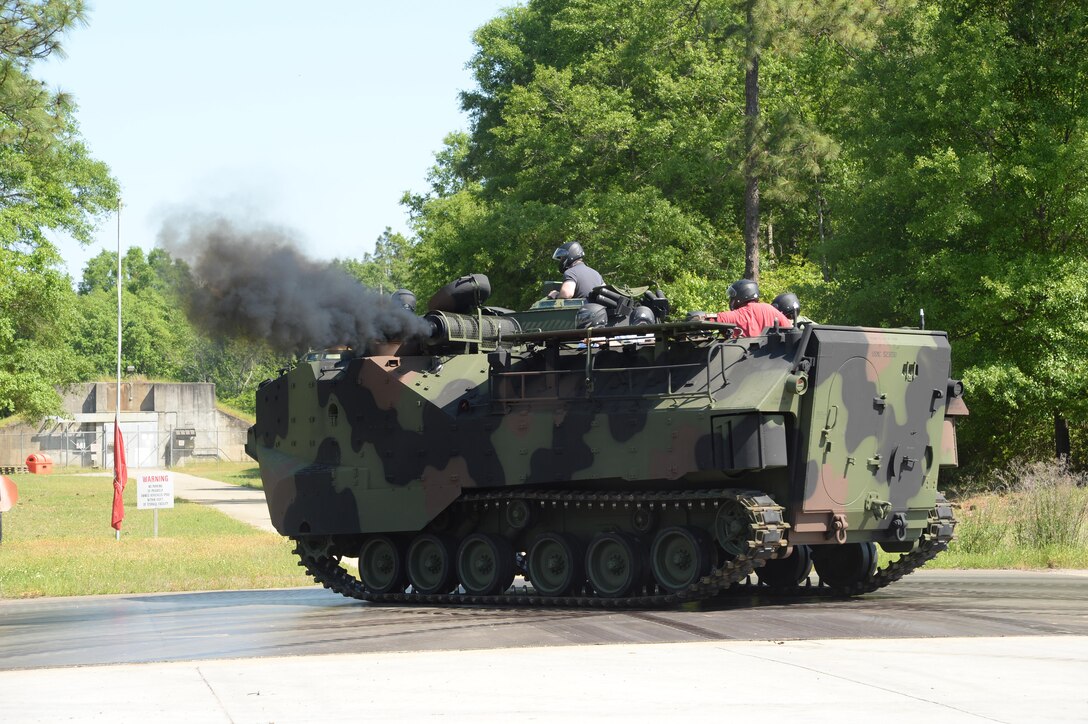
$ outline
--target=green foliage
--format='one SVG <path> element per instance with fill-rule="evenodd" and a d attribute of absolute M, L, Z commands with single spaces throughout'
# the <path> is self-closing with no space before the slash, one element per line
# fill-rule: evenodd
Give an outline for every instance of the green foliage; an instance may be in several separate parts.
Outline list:
<path fill-rule="evenodd" d="M 1021 499 L 1012 528 L 1015 540 L 1020 546 L 1040 548 L 1074 545 L 1082 542 L 1088 527 L 1088 491 L 1084 487 L 1088 479 L 1087 475 L 1071 473 L 1063 462 L 1039 461 L 1032 463 L 1014 463 L 1004 478 L 1002 486 L 1018 494 Z"/>
<path fill-rule="evenodd" d="M 499 302 L 515 307 L 539 297 L 539 282 L 557 276 L 549 255 L 557 245 L 574 238 L 586 245 L 587 261 L 614 283 L 641 285 L 653 280 L 667 285 L 689 268 L 717 268 L 737 252 L 735 180 L 728 151 L 736 135 L 736 120 L 730 112 L 739 97 L 712 46 L 689 43 L 699 32 L 680 7 L 664 2 L 598 2 L 556 7 L 544 2 L 510 10 L 477 32 L 478 52 L 472 63 L 480 90 L 465 94 L 462 102 L 475 121 L 471 136 L 454 138 L 435 178 L 459 177 L 455 192 L 433 182 L 430 195 L 410 198 L 419 239 L 418 261 L 428 276 L 446 278 L 470 271 L 486 271 L 505 282 L 496 292 Z"/>
<path fill-rule="evenodd" d="M 841 82 L 846 47 L 867 47 L 891 4 L 755 2 L 753 17 L 745 16 L 746 3 L 717 1 L 690 5 L 669 0 L 600 0 L 567 4 L 536 2 L 508 10 L 476 32 L 477 53 L 471 64 L 479 87 L 461 98 L 474 123 L 471 134 L 451 136 L 432 173 L 430 194 L 406 197 L 419 239 L 415 252 L 420 274 L 433 284 L 470 271 L 484 271 L 505 281 L 495 294 L 512 307 L 536 299 L 540 281 L 555 277 L 549 254 L 561 242 L 576 238 L 587 247 L 587 260 L 611 282 L 633 285 L 660 282 L 677 298 L 710 304 L 720 294 L 691 287 L 693 274 L 705 275 L 715 291 L 743 275 L 743 160 L 749 153 L 743 127 L 745 36 L 755 33 L 764 47 L 764 114 L 755 155 L 776 235 L 766 272 L 814 250 L 827 181 L 839 153 L 836 140 L 818 128 L 836 119 L 824 87 Z"/>
<path fill-rule="evenodd" d="M 1009 533 L 1010 525 L 1007 517 L 995 510 L 996 506 L 992 500 L 980 500 L 964 507 L 957 512 L 958 523 L 955 529 L 955 537 L 949 548 L 951 552 L 978 555 L 985 555 L 1009 548 Z"/>
<path fill-rule="evenodd" d="M 1072 4 L 906 0 L 901 2 L 678 0 L 533 0 L 503 12 L 475 33 L 474 87 L 461 96 L 472 127 L 447 136 L 422 193 L 404 195 L 415 235 L 410 239 L 386 229 L 370 255 L 336 262 L 370 287 L 389 291 L 405 286 L 423 299 L 456 276 L 477 271 L 492 276 L 495 305 L 523 308 L 541 296 L 540 283 L 558 277 L 550 253 L 573 238 L 585 244 L 588 262 L 617 285 L 661 284 L 675 311 L 724 309 L 728 284 L 744 274 L 745 173 L 757 174 L 761 192 L 761 286 L 765 300 L 786 289 L 799 294 L 805 316 L 829 323 L 915 326 L 922 307 L 929 327 L 948 330 L 954 353 L 953 376 L 964 378 L 971 415 L 959 428 L 961 479 L 1021 456 L 1034 460 L 1051 454 L 1055 417 L 1069 422 L 1076 464 L 1083 466 L 1088 433 L 1088 314 L 1088 95 L 1088 55 L 1083 51 L 1088 9 Z M 6 2 L 0 16 L 0 413 L 42 414 L 55 404 L 52 384 L 112 371 L 114 255 L 102 254 L 87 265 L 76 304 L 45 234 L 54 229 L 86 240 L 96 218 L 116 204 L 116 185 L 80 142 L 70 99 L 49 92 L 31 77 L 33 61 L 57 51 L 56 40 L 84 17 L 78 0 Z M 137 249 L 125 254 L 125 362 L 152 376 L 215 381 L 222 397 L 251 410 L 253 386 L 281 364 L 267 351 L 204 339 L 178 315 L 190 280 L 184 265 L 158 250 L 145 255 Z M 746 127 L 744 79 L 759 58 L 759 122 Z"/>
<path fill-rule="evenodd" d="M 760 283 L 761 299 L 770 303 L 779 293 L 790 292 L 796 293 L 801 301 L 801 315 L 822 323 L 836 323 L 828 311 L 828 299 L 834 292 L 834 285 L 825 284 L 819 264 L 802 256 L 794 256 L 782 260 L 775 266 L 767 270 L 762 277 Z"/>
<path fill-rule="evenodd" d="M 256 401 L 255 391 L 259 383 L 276 375 L 277 370 L 284 365 L 285 360 L 261 345 L 246 341 L 230 340 L 212 340 L 197 334 L 194 339 L 190 364 L 184 369 L 180 379 L 187 381 L 211 382 L 215 384 L 217 398 L 224 403 L 250 415 L 254 414 Z"/>
<path fill-rule="evenodd" d="M 376 241 L 374 253 L 365 253 L 360 260 L 350 259 L 334 260 L 334 264 L 338 265 L 370 289 L 388 294 L 400 288 L 411 288 L 414 281 L 410 266 L 411 244 L 407 238 L 387 227 Z"/>
<path fill-rule="evenodd" d="M 1074 90 L 1088 81 L 1088 57 L 1082 51 L 1086 10 L 1075 5 L 987 2 L 968 5 L 925 3 L 891 24 L 881 40 L 881 50 L 860 62 L 846 95 L 856 114 L 840 131 L 853 169 L 831 203 L 838 211 L 838 233 L 829 246 L 830 263 L 840 288 L 851 292 L 835 297 L 834 313 L 841 321 L 870 324 L 907 324 L 923 306 L 932 325 L 949 331 L 958 368 L 966 383 L 972 415 L 961 430 L 962 459 L 972 466 L 996 465 L 1017 455 L 1046 456 L 1055 413 L 1064 416 L 1075 430 L 1088 426 L 1087 347 L 1082 342 L 1088 326 L 1083 310 L 1088 292 L 1088 108 Z"/>
<path fill-rule="evenodd" d="M 712 279 L 696 273 L 687 272 L 680 275 L 667 289 L 671 310 L 671 316 L 676 319 L 683 319 L 687 312 L 695 311 L 714 312 L 729 309 L 727 289 L 732 280 L 720 279 Z"/>
<path fill-rule="evenodd" d="M 68 30 L 83 21 L 84 5 L 78 0 L 11 1 L 0 6 L 0 415 L 15 412 L 30 421 L 59 409 L 59 398 L 53 387 L 78 380 L 90 369 L 86 361 L 74 355 L 67 341 L 77 328 L 76 303 L 67 277 L 59 271 L 60 259 L 46 232 L 65 233 L 87 242 L 99 217 L 116 206 L 117 186 L 105 165 L 91 158 L 79 137 L 71 98 L 50 91 L 30 74 L 35 61 L 60 51 L 59 41 Z"/>
<path fill-rule="evenodd" d="M 134 367 L 138 374 L 154 378 L 183 379 L 187 371 L 192 372 L 195 332 L 189 324 L 176 294 L 168 287 L 169 281 L 158 276 L 156 266 L 149 263 L 140 247 L 129 248 L 122 262 L 122 368 Z M 82 323 L 72 342 L 75 351 L 92 365 L 98 375 L 111 374 L 116 369 L 117 308 L 116 283 L 116 253 L 104 251 L 89 261 L 79 286 Z M 157 250 L 152 253 L 161 265 L 167 253 Z"/>
<path fill-rule="evenodd" d="M 60 52 L 60 39 L 71 29 L 85 20 L 82 0 L 13 0 L 0 7 L 0 243 L 6 248 L 47 245 L 45 230 L 61 230 L 83 241 L 89 241 L 98 216 L 116 207 L 117 187 L 104 164 L 91 158 L 79 137 L 74 115 L 74 102 L 65 94 L 52 92 L 30 74 L 35 61 Z"/>
<path fill-rule="evenodd" d="M 72 354 L 68 341 L 78 325 L 77 305 L 68 278 L 57 269 L 59 259 L 51 246 L 42 246 L 25 251 L 0 247 L 0 384 L 0 415 L 16 413 L 29 421 L 36 421 L 44 415 L 58 412 L 60 400 L 53 386 L 76 382 L 88 369 L 88 363 Z"/>
<path fill-rule="evenodd" d="M 411 247 L 410 264 L 412 279 L 409 286 L 421 299 L 440 288 L 454 278 L 473 271 L 471 264 L 476 252 L 486 259 L 486 248 L 482 247 L 477 233 L 482 229 L 485 206 L 479 197 L 479 184 L 467 179 L 468 135 L 454 132 L 444 139 L 444 149 L 436 155 L 436 164 L 430 169 L 427 177 L 432 189 L 426 194 L 405 194 L 401 202 L 407 207 L 415 229 L 420 239 L 427 239 L 427 243 L 417 243 Z M 489 264 L 474 269 L 492 271 Z"/>
<path fill-rule="evenodd" d="M 1088 558 L 1088 488 L 1084 488 L 1085 476 L 1072 471 L 1064 463 L 1051 461 L 1029 462 L 1015 461 L 1006 468 L 995 471 L 986 482 L 973 486 L 976 490 L 987 491 L 965 499 L 957 508 L 956 537 L 950 545 L 948 555 L 937 558 L 939 565 L 960 565 L 966 567 L 1083 567 Z"/>
<path fill-rule="evenodd" d="M 262 345 L 249 342 L 212 339 L 193 327 L 185 313 L 185 302 L 192 280 L 186 265 L 159 248 L 145 255 L 141 248 L 133 247 L 126 252 L 122 264 L 122 367 L 134 367 L 137 374 L 147 377 L 192 382 L 213 382 L 220 400 L 250 414 L 255 408 L 255 390 L 258 383 L 273 376 L 284 361 Z M 81 321 L 73 335 L 72 346 L 88 368 L 84 378 L 113 376 L 116 366 L 116 253 L 104 251 L 87 262 L 80 285 L 78 312 Z"/>

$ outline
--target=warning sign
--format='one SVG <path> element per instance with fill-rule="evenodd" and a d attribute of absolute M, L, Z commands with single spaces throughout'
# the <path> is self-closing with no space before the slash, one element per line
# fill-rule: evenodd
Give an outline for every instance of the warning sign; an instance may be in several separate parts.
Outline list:
<path fill-rule="evenodd" d="M 172 474 L 168 472 L 148 472 L 139 474 L 137 484 L 137 509 L 174 508 L 174 490 Z"/>

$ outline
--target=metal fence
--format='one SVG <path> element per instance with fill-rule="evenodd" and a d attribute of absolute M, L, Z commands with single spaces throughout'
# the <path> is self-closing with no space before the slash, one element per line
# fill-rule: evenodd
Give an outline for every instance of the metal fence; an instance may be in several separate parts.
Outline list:
<path fill-rule="evenodd" d="M 191 462 L 215 461 L 238 462 L 251 460 L 244 452 L 246 430 L 202 430 L 191 428 L 160 430 L 156 426 L 121 423 L 126 462 L 130 468 L 155 467 L 182 467 Z M 89 430 L 63 426 L 41 431 L 0 431 L 0 465 L 23 465 L 30 454 L 42 452 L 51 458 L 54 466 L 95 469 L 113 467 L 113 423 L 108 423 Z"/>

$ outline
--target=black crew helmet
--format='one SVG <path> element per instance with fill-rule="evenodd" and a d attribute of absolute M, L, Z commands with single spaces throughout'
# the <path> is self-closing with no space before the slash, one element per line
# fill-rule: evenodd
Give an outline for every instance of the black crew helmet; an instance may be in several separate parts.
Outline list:
<path fill-rule="evenodd" d="M 578 309 L 575 318 L 575 327 L 579 329 L 584 329 L 592 327 L 602 327 L 607 326 L 608 320 L 608 313 L 606 308 L 601 304 L 586 302 Z"/>
<path fill-rule="evenodd" d="M 759 290 L 757 282 L 747 279 L 740 279 L 731 284 L 728 289 L 730 305 L 730 309 L 735 309 L 748 303 L 759 299 Z"/>
<path fill-rule="evenodd" d="M 796 322 L 800 309 L 800 304 L 797 295 L 791 292 L 785 292 L 775 297 L 771 304 L 783 314 L 787 317 Z"/>
<path fill-rule="evenodd" d="M 565 271 L 577 261 L 584 258 L 584 251 L 580 243 L 576 242 L 567 242 L 558 247 L 553 254 L 553 259 L 559 261 L 560 271 Z"/>
<path fill-rule="evenodd" d="M 655 324 L 657 320 L 655 314 L 649 307 L 640 305 L 634 308 L 631 312 L 628 319 L 628 325 L 633 326 Z"/>
<path fill-rule="evenodd" d="M 416 309 L 417 301 L 415 294 L 409 290 L 402 288 L 392 293 L 391 297 L 395 306 L 400 307 L 414 314 Z"/>

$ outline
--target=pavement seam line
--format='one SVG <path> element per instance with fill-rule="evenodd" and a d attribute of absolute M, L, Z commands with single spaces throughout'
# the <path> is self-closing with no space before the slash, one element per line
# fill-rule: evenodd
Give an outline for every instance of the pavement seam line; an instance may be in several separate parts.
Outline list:
<path fill-rule="evenodd" d="M 928 703 L 973 717 L 1001 724 L 1011 724 L 1004 720 L 973 712 L 948 704 L 876 684 L 858 680 L 842 675 L 792 662 L 741 651 L 719 647 L 721 650 L 738 655 L 757 659 L 771 664 L 785 665 L 811 673 L 825 676 L 861 686 L 879 690 L 921 702 Z"/>
<path fill-rule="evenodd" d="M 205 676 L 200 666 L 196 666 L 196 670 L 201 679 L 204 683 L 224 714 L 227 720 L 231 724 L 236 724 L 223 702 Z"/>

